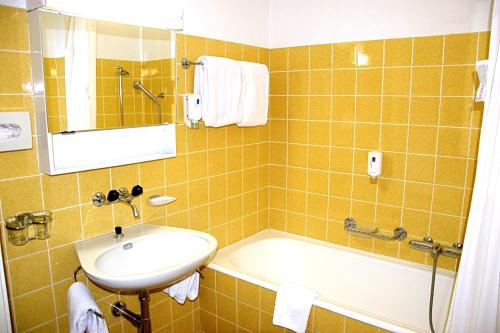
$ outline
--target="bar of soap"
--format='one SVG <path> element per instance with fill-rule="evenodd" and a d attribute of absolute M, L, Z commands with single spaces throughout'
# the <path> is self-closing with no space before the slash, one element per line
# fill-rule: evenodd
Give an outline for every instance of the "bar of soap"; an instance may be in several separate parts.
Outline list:
<path fill-rule="evenodd" d="M 168 204 L 176 200 L 176 198 L 175 197 L 167 196 L 153 195 L 149 197 L 148 202 L 150 206 L 160 206 Z"/>

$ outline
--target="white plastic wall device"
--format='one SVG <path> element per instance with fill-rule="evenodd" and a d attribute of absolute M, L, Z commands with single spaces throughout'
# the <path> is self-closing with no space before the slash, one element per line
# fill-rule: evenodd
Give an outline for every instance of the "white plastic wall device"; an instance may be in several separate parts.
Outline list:
<path fill-rule="evenodd" d="M 0 112 L 0 151 L 10 151 L 28 149 L 32 149 L 32 137 L 30 115 L 27 111 L 21 112 Z"/>
<path fill-rule="evenodd" d="M 372 182 L 376 182 L 379 175 L 380 177 L 382 170 L 382 152 L 378 151 L 370 151 L 368 154 L 368 173 Z"/>
<path fill-rule="evenodd" d="M 202 105 L 201 96 L 197 94 L 183 94 L 184 106 L 184 121 L 187 127 L 192 128 L 199 128 L 199 122 L 202 117 L 201 109 Z"/>

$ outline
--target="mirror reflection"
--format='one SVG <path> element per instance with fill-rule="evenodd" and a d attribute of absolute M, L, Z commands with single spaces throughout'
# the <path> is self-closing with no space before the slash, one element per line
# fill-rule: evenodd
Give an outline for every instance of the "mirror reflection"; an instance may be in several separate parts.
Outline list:
<path fill-rule="evenodd" d="M 41 20 L 47 112 L 49 132 L 75 131 L 149 125 L 175 122 L 175 32 L 93 20 L 46 12 L 42 12 Z"/>

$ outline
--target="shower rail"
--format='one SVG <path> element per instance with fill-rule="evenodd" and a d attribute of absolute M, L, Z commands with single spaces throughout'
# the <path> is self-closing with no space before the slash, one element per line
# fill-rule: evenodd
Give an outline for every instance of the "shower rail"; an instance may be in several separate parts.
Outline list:
<path fill-rule="evenodd" d="M 123 68 L 124 67 L 118 66 L 116 68 L 116 73 L 118 76 L 118 85 L 119 105 L 120 122 L 120 126 L 124 126 L 124 122 L 123 101 L 123 76 L 128 76 L 129 74 L 130 73 Z"/>
<path fill-rule="evenodd" d="M 398 227 L 394 229 L 394 233 L 393 236 L 386 235 L 380 234 L 378 228 L 376 227 L 371 228 L 367 227 L 358 226 L 356 221 L 352 218 L 345 218 L 344 224 L 344 228 L 345 232 L 353 234 L 358 236 L 365 237 L 370 237 L 382 240 L 392 241 L 395 240 L 401 241 L 407 238 L 407 233 L 406 229 L 402 227 Z"/>
<path fill-rule="evenodd" d="M 157 98 L 146 88 L 145 88 L 139 80 L 135 80 L 134 83 L 134 88 L 140 90 L 145 94 L 155 103 L 156 103 L 157 107 L 158 123 L 161 123 L 161 107 L 159 102 Z"/>

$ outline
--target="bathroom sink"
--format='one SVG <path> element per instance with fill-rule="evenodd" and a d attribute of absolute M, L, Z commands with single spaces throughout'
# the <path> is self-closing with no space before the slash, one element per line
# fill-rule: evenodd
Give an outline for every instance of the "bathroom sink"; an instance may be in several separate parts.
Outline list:
<path fill-rule="evenodd" d="M 208 260 L 215 252 L 217 245 L 216 239 L 209 234 L 192 230 L 153 225 L 142 224 L 123 229 L 123 238 L 115 238 L 113 232 L 85 240 L 76 243 L 76 251 L 82 268 L 92 281 L 108 289 L 127 291 L 145 290 L 169 285 L 191 274 Z"/>

